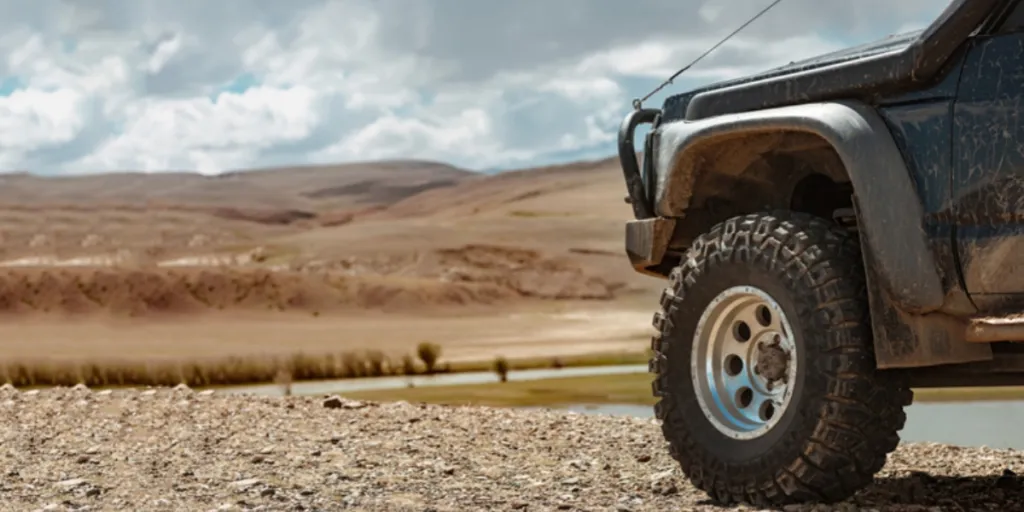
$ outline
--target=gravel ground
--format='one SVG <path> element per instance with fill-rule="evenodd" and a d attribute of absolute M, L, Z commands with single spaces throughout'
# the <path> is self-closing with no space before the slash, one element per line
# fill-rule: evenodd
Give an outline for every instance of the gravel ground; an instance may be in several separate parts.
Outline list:
<path fill-rule="evenodd" d="M 0 510 L 372 510 L 405 511 L 599 510 L 752 510 L 716 507 L 684 481 L 675 463 L 668 457 L 657 425 L 651 420 L 538 411 L 365 403 L 341 399 L 244 397 L 176 389 L 92 392 L 81 388 L 25 392 L 0 387 Z M 1024 510 L 1024 490 L 1013 472 L 1024 463 L 1021 452 L 929 445 L 901 446 L 873 486 L 840 506 L 791 507 L 786 510 Z"/>

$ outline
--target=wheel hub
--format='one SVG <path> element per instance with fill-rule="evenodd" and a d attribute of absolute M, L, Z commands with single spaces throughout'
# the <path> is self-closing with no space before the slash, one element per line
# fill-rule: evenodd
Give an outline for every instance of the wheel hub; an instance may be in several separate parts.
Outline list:
<path fill-rule="evenodd" d="M 792 394 L 792 383 L 798 368 L 792 329 L 780 305 L 764 291 L 749 285 L 727 289 L 708 304 L 698 323 L 691 354 L 691 373 L 699 404 L 706 417 L 719 431 L 731 438 L 744 440 L 758 438 L 777 424 L 789 404 Z"/>
<path fill-rule="evenodd" d="M 771 342 L 760 341 L 757 348 L 756 362 L 753 372 L 763 378 L 769 385 L 778 382 L 784 382 L 787 374 L 790 355 L 788 351 L 781 346 L 781 340 L 776 334 Z"/>

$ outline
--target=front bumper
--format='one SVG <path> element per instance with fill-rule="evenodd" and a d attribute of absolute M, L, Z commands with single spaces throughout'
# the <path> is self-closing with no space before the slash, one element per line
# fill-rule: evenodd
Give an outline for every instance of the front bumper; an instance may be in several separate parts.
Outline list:
<path fill-rule="evenodd" d="M 675 228 L 676 220 L 671 218 L 652 217 L 652 218 L 635 220 L 626 222 L 625 237 L 625 248 L 631 264 L 637 272 L 655 276 L 664 277 L 664 273 L 656 271 L 652 268 L 661 264 L 666 253 Z"/>
<path fill-rule="evenodd" d="M 671 240 L 676 223 L 675 219 L 657 217 L 654 211 L 652 185 L 654 180 L 653 169 L 653 131 L 646 137 L 644 151 L 644 167 L 642 171 L 637 158 L 634 143 L 635 131 L 642 124 L 652 124 L 655 130 L 660 122 L 661 111 L 656 109 L 639 109 L 629 113 L 621 124 L 618 137 L 618 153 L 628 193 L 627 201 L 631 204 L 636 220 L 626 222 L 625 245 L 626 251 L 632 265 L 636 271 L 650 275 L 661 276 L 665 275 L 652 269 L 661 263 Z"/>

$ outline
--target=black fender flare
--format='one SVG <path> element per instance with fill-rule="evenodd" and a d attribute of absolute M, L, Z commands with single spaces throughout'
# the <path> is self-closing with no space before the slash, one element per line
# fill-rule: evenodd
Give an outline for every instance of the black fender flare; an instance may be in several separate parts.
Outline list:
<path fill-rule="evenodd" d="M 909 170 L 886 123 L 872 106 L 858 101 L 831 101 L 805 104 L 726 115 L 694 121 L 680 121 L 663 124 L 658 131 L 657 168 L 662 171 L 658 175 L 654 208 L 657 215 L 665 217 L 684 217 L 700 167 L 700 148 L 742 135 L 779 132 L 802 132 L 819 136 L 832 146 L 841 160 L 853 185 L 862 239 L 877 266 L 873 271 L 895 304 L 908 313 L 920 314 L 938 310 L 943 304 L 945 296 L 934 253 L 930 249 L 923 224 L 924 212 Z"/>

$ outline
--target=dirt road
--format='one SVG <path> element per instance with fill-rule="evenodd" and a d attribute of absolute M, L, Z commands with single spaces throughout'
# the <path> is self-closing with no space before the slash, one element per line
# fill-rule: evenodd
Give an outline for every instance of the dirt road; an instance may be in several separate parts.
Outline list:
<path fill-rule="evenodd" d="M 362 403 L 339 400 L 326 407 L 324 398 L 254 398 L 173 390 L 94 392 L 70 389 L 27 393 L 0 389 L 0 510 L 198 510 L 375 510 L 398 511 L 602 510 L 753 510 L 717 508 L 686 483 L 664 449 L 657 425 L 647 420 L 533 411 Z M 910 444 L 899 449 L 875 485 L 846 504 L 816 510 L 1021 510 L 1024 505 L 1019 478 L 1003 474 L 1022 465 L 1024 456 L 1017 452 Z M 815 510 L 811 506 L 786 510 Z"/>

